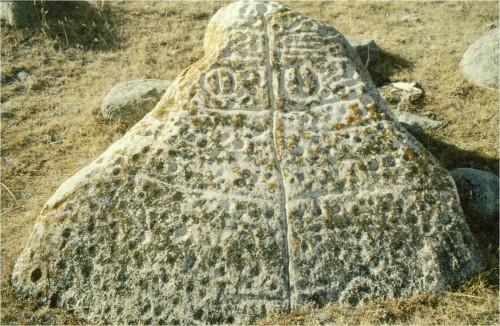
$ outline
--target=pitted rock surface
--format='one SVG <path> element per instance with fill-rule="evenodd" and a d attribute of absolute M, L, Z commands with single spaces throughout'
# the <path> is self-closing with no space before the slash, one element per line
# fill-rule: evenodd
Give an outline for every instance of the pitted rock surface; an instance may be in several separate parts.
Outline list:
<path fill-rule="evenodd" d="M 481 261 L 463 217 L 452 179 L 436 160 L 400 126 L 379 96 L 361 63 L 343 36 L 333 28 L 274 3 L 238 2 L 220 10 L 211 20 L 205 38 L 205 56 L 177 78 L 155 109 L 90 165 L 65 182 L 49 200 L 36 223 L 31 237 L 11 276 L 14 286 L 42 301 L 68 309 L 92 322 L 127 323 L 250 323 L 272 311 L 287 312 L 306 302 L 342 302 L 354 305 L 381 298 L 406 297 L 417 291 L 437 291 L 462 282 L 479 270 Z"/>

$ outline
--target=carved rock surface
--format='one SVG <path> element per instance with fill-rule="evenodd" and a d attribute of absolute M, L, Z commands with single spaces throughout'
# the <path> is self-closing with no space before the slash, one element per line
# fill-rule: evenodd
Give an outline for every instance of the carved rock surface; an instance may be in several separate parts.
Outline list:
<path fill-rule="evenodd" d="M 36 223 L 28 244 L 16 263 L 12 278 L 14 286 L 42 301 L 73 311 L 91 322 L 128 323 L 251 323 L 271 311 L 286 312 L 306 302 L 342 302 L 354 305 L 381 298 L 406 297 L 417 291 L 438 291 L 460 283 L 479 270 L 481 261 L 462 213 L 452 179 L 436 160 L 399 125 L 376 91 L 361 63 L 343 36 L 333 28 L 274 3 L 238 2 L 220 10 L 211 20 L 205 37 L 205 56 L 179 76 L 156 107 L 98 159 L 64 183 L 48 201 Z"/>

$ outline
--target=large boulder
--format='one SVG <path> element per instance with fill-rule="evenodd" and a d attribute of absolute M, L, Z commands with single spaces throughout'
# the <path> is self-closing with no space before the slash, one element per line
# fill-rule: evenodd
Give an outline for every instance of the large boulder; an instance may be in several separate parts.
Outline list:
<path fill-rule="evenodd" d="M 287 312 L 311 301 L 320 304 L 339 302 L 356 305 L 378 299 L 408 297 L 419 291 L 440 291 L 459 284 L 481 269 L 481 259 L 463 215 L 452 179 L 444 168 L 399 124 L 384 103 L 351 46 L 336 29 L 274 3 L 236 2 L 220 10 L 209 23 L 205 38 L 205 56 L 178 76 L 158 105 L 100 157 L 64 183 L 49 200 L 35 223 L 33 232 L 12 273 L 12 283 L 17 289 L 53 306 L 68 309 L 94 323 L 133 324 L 251 323 L 270 312 Z"/>
<path fill-rule="evenodd" d="M 105 97 L 101 106 L 101 112 L 104 117 L 111 120 L 117 120 L 134 123 L 138 121 L 154 108 L 169 87 L 171 82 L 166 80 L 146 79 L 140 79 L 121 83 L 113 87 L 106 97 Z"/>
<path fill-rule="evenodd" d="M 470 168 L 456 168 L 450 172 L 456 184 L 463 209 L 472 217 L 483 223 L 488 223 L 492 221 L 498 221 L 499 213 L 499 179 L 495 174 L 485 171 L 478 170 Z"/>
<path fill-rule="evenodd" d="M 497 27 L 486 34 L 471 45 L 465 53 L 460 63 L 460 67 L 469 80 L 481 86 L 497 89 L 499 86 L 499 68 L 500 52 L 499 48 L 500 38 L 500 31 Z"/>

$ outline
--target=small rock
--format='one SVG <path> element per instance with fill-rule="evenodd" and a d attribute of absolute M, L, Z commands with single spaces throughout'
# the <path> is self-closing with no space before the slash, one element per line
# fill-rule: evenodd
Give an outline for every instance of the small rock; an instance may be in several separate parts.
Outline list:
<path fill-rule="evenodd" d="M 6 24 L 6 25 L 10 26 L 14 25 L 13 10 L 13 2 L 0 2 L 0 21 Z"/>
<path fill-rule="evenodd" d="M 457 168 L 450 172 L 454 180 L 457 187 L 462 207 L 467 214 L 474 217 L 479 218 L 486 222 L 498 220 L 499 212 L 499 178 L 494 174 L 489 172 L 468 168 Z"/>
<path fill-rule="evenodd" d="M 407 111 L 412 105 L 418 104 L 418 102 L 422 100 L 425 94 L 421 85 L 416 82 L 409 83 L 405 82 L 396 82 L 391 84 L 380 87 L 379 90 L 381 96 L 389 105 L 393 110 L 403 110 Z"/>
<path fill-rule="evenodd" d="M 16 79 L 20 82 L 25 82 L 29 77 L 30 76 L 28 72 L 24 71 L 21 71 L 16 74 Z"/>
<path fill-rule="evenodd" d="M 136 80 L 130 81 L 116 85 L 105 98 L 101 106 L 101 113 L 106 119 L 119 120 L 126 122 L 137 122 L 146 114 L 153 109 L 170 85 L 171 81 L 150 79 Z"/>
<path fill-rule="evenodd" d="M 460 63 L 460 66 L 463 72 L 470 81 L 480 86 L 497 89 L 500 86 L 499 81 L 499 63 L 500 57 L 499 46 L 500 36 L 498 27 L 497 29 L 492 30 L 471 45 L 465 53 Z"/>
<path fill-rule="evenodd" d="M 356 51 L 362 62 L 367 66 L 371 64 L 376 63 L 380 59 L 379 48 L 377 44 L 373 40 L 369 39 L 359 38 L 347 37 L 346 39 L 350 44 Z"/>
<path fill-rule="evenodd" d="M 402 21 L 410 22 L 411 21 L 419 21 L 419 18 L 417 16 L 413 15 L 406 15 L 401 18 Z"/>
<path fill-rule="evenodd" d="M 436 129 L 444 125 L 444 123 L 430 118 L 421 116 L 407 112 L 395 110 L 393 112 L 397 119 L 403 126 L 409 132 L 414 135 L 418 135 L 430 130 Z"/>

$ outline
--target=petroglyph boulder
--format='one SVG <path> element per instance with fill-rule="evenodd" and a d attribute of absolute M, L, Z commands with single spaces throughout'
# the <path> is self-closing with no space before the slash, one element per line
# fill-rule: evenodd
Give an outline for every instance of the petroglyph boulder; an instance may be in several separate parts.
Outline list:
<path fill-rule="evenodd" d="M 479 270 L 481 262 L 471 234 L 464 220 L 452 179 L 436 160 L 400 126 L 383 102 L 353 50 L 338 30 L 274 3 L 238 2 L 218 11 L 207 27 L 204 57 L 178 76 L 156 107 L 98 159 L 64 183 L 48 201 L 36 223 L 29 242 L 17 262 L 11 279 L 15 287 L 43 302 L 68 309 L 94 323 L 251 323 L 270 312 L 287 312 L 307 302 L 342 302 L 355 305 L 378 299 L 405 297 L 419 291 L 438 291 L 460 283 Z"/>

